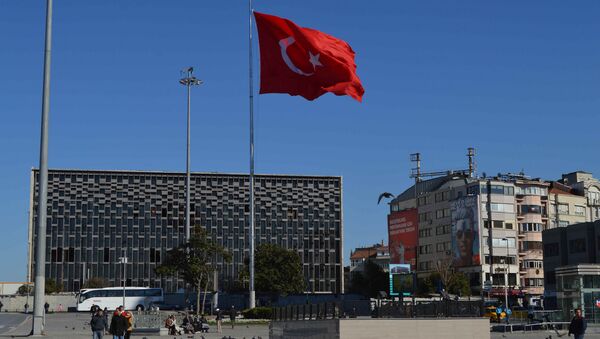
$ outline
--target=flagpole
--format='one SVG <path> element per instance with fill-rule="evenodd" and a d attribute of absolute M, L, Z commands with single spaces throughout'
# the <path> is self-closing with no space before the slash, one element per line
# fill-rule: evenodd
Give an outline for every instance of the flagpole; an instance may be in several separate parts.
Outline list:
<path fill-rule="evenodd" d="M 254 256 L 255 248 L 255 217 L 254 212 L 255 208 L 254 201 L 254 107 L 253 103 L 254 97 L 253 91 L 252 42 L 252 16 L 253 12 L 252 5 L 252 0 L 249 0 L 249 107 L 250 143 L 250 154 L 249 199 L 250 209 L 249 224 L 249 304 L 249 308 L 255 308 L 254 264 L 255 264 Z"/>
<path fill-rule="evenodd" d="M 37 235 L 35 253 L 35 270 L 34 303 L 32 329 L 31 334 L 37 336 L 43 335 L 44 331 L 45 315 L 44 311 L 45 297 L 45 279 L 46 247 L 47 199 L 48 173 L 48 127 L 49 121 L 50 87 L 51 46 L 52 28 L 52 0 L 47 0 L 45 44 L 44 59 L 43 94 L 42 103 L 41 133 L 40 148 L 40 158 L 38 200 Z"/>

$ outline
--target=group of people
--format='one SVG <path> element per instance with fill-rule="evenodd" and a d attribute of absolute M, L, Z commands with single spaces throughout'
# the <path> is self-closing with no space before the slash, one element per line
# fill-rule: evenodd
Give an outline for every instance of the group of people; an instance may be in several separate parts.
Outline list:
<path fill-rule="evenodd" d="M 93 308 L 92 317 L 90 324 L 93 335 L 93 339 L 102 339 L 104 334 L 107 332 L 113 335 L 113 339 L 129 339 L 133 330 L 134 318 L 131 312 L 124 310 L 124 306 L 119 306 L 114 312 L 109 325 L 108 322 L 108 312 L 107 307 L 103 310 L 98 307 Z"/>
<path fill-rule="evenodd" d="M 168 330 L 170 335 L 193 334 L 198 332 L 203 333 L 208 333 L 209 329 L 208 321 L 204 315 L 199 316 L 195 316 L 191 313 L 186 313 L 186 314 L 182 321 L 181 326 L 177 325 L 177 321 L 174 314 L 169 315 L 165 321 L 165 326 Z M 216 315 L 215 319 L 218 333 L 222 333 L 222 322 L 224 318 L 224 311 L 216 308 Z M 235 321 L 237 313 L 234 306 L 232 306 L 229 315 L 232 330 L 235 326 Z"/>

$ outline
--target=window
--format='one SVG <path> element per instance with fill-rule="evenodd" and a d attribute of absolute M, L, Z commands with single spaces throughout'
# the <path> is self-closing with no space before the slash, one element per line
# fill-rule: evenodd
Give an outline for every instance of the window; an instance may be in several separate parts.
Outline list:
<path fill-rule="evenodd" d="M 419 246 L 419 253 L 422 254 L 428 254 L 432 253 L 432 245 L 430 244 L 428 245 Z"/>
<path fill-rule="evenodd" d="M 521 205 L 520 208 L 520 214 L 530 214 L 528 213 L 535 214 L 541 214 L 541 206 L 537 205 Z"/>
<path fill-rule="evenodd" d="M 444 252 L 451 249 L 451 242 L 440 242 L 436 244 L 436 252 Z"/>
<path fill-rule="evenodd" d="M 514 212 L 514 205 L 512 204 L 495 203 L 491 203 L 491 208 L 492 212 L 515 213 Z M 487 213 L 488 209 L 487 208 L 487 203 L 482 203 L 482 211 L 483 211 Z"/>
<path fill-rule="evenodd" d="M 577 239 L 574 239 L 569 241 L 569 253 L 573 254 L 576 253 L 581 253 L 586 251 L 586 243 L 585 238 L 581 238 Z"/>
<path fill-rule="evenodd" d="M 436 235 L 438 235 L 449 234 L 451 231 L 451 225 L 445 225 L 441 226 L 437 226 L 436 229 Z"/>
<path fill-rule="evenodd" d="M 521 243 L 521 250 L 542 250 L 543 248 L 542 242 L 536 241 L 524 241 L 522 242 Z"/>
<path fill-rule="evenodd" d="M 521 223 L 520 226 L 520 230 L 523 232 L 541 232 L 542 230 L 542 224 L 538 223 Z"/>
<path fill-rule="evenodd" d="M 548 243 L 544 245 L 544 257 L 549 257 L 558 256 L 559 254 L 559 244 L 557 243 Z"/>
<path fill-rule="evenodd" d="M 430 270 L 432 266 L 432 262 L 431 261 L 427 261 L 425 262 L 420 262 L 419 265 L 419 270 L 425 271 Z"/>
<path fill-rule="evenodd" d="M 431 236 L 431 228 L 426 228 L 428 229 L 423 229 L 419 230 L 419 237 L 422 238 L 428 237 Z"/>
<path fill-rule="evenodd" d="M 570 224 L 569 223 L 568 221 L 559 220 L 559 225 L 557 226 L 562 227 L 566 227 Z"/>
<path fill-rule="evenodd" d="M 419 216 L 419 222 L 424 222 L 430 220 L 431 220 L 431 214 L 430 212 L 426 212 L 424 213 L 420 213 Z"/>
<path fill-rule="evenodd" d="M 505 256 L 493 256 L 493 263 L 496 264 L 506 264 L 505 262 L 507 259 L 507 257 Z M 508 256 L 508 263 L 510 265 L 514 265 L 516 262 L 516 258 L 513 256 Z M 485 259 L 485 264 L 490 264 L 490 259 L 489 255 L 486 255 L 484 261 Z"/>
<path fill-rule="evenodd" d="M 576 205 L 574 214 L 576 215 L 580 215 L 581 216 L 585 215 L 585 206 Z"/>
<path fill-rule="evenodd" d="M 493 227 L 496 228 L 503 228 L 503 221 L 494 220 L 493 223 Z"/>
<path fill-rule="evenodd" d="M 525 286 L 532 287 L 540 287 L 544 286 L 544 279 L 542 278 L 526 278 L 525 281 Z"/>
<path fill-rule="evenodd" d="M 496 185 L 491 185 L 491 192 L 492 194 L 505 195 L 513 196 L 515 191 L 514 192 L 514 187 L 510 186 Z M 479 187 L 481 187 L 480 192 L 483 194 L 487 194 L 487 184 L 484 184 Z"/>
<path fill-rule="evenodd" d="M 547 188 L 532 186 L 528 186 L 524 187 L 517 187 L 516 192 L 519 195 L 531 195 L 544 196 L 548 195 L 548 193 Z"/>
<path fill-rule="evenodd" d="M 507 223 L 509 222 L 505 223 L 505 228 L 508 229 L 513 229 L 513 223 Z"/>
<path fill-rule="evenodd" d="M 507 246 L 507 242 L 508 240 L 508 247 L 511 248 L 515 248 L 516 246 L 516 239 L 514 238 L 507 238 L 507 240 L 503 238 L 493 238 L 492 245 L 494 247 L 506 248 Z M 488 237 L 483 237 L 483 240 L 484 244 L 488 245 Z"/>
<path fill-rule="evenodd" d="M 521 263 L 520 267 L 524 269 L 531 268 L 539 269 L 543 268 L 543 261 L 539 260 L 525 260 Z"/>
<path fill-rule="evenodd" d="M 558 213 L 561 214 L 569 214 L 569 208 L 568 204 L 558 204 Z"/>

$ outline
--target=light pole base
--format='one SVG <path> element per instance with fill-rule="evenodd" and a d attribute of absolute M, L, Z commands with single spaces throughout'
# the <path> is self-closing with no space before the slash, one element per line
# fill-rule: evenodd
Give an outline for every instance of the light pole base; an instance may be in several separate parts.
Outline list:
<path fill-rule="evenodd" d="M 255 292 L 256 291 L 250 291 L 249 294 L 249 308 L 252 309 L 256 307 Z"/>

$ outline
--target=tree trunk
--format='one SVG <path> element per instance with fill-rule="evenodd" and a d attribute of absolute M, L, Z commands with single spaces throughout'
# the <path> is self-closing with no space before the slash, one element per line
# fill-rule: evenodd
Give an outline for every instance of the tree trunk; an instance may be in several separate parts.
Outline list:
<path fill-rule="evenodd" d="M 207 273 L 207 275 L 206 282 L 204 292 L 202 303 L 202 314 L 204 313 L 206 297 L 207 289 L 208 291 L 209 280 L 210 280 Z"/>
<path fill-rule="evenodd" d="M 202 282 L 202 275 L 201 275 L 197 282 L 197 286 L 196 307 L 196 311 L 197 315 L 200 315 L 199 311 L 200 303 L 201 284 Z"/>

